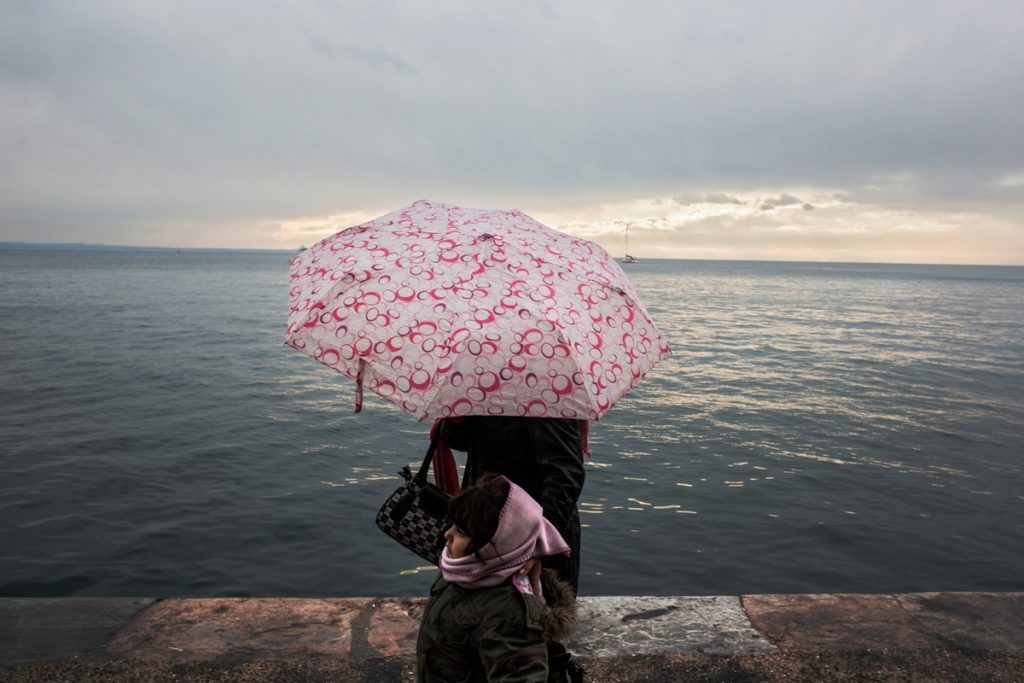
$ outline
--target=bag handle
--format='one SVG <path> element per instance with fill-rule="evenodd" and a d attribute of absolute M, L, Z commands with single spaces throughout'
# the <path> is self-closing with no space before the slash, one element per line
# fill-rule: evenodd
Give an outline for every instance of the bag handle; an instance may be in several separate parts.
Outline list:
<path fill-rule="evenodd" d="M 429 469 L 431 462 L 433 453 L 440 439 L 438 434 L 432 438 L 420 468 L 416 474 L 412 475 L 409 465 L 404 466 L 400 473 L 406 480 L 416 479 L 418 484 L 423 485 L 426 483 Z"/>

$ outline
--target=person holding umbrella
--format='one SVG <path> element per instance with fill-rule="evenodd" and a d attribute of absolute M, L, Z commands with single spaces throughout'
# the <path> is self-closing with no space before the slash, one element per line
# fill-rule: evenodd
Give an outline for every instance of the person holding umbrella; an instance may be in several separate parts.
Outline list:
<path fill-rule="evenodd" d="M 356 411 L 361 405 L 364 386 L 419 419 L 442 418 L 441 437 L 449 447 L 469 452 L 463 484 L 470 485 L 488 474 L 503 474 L 534 496 L 573 550 L 568 559 L 547 561 L 578 591 L 580 561 L 580 524 L 576 506 L 585 477 L 582 459 L 587 421 L 599 419 L 670 350 L 619 264 L 599 244 L 551 229 L 517 210 L 480 210 L 421 200 L 375 220 L 338 232 L 292 258 L 289 323 L 285 343 L 356 381 Z"/>
<path fill-rule="evenodd" d="M 545 516 L 571 547 L 569 558 L 545 560 L 578 591 L 580 564 L 580 525 L 576 506 L 585 477 L 582 459 L 587 421 L 599 419 L 660 360 L 670 351 L 621 266 L 597 243 L 551 229 L 517 210 L 480 210 L 421 200 L 399 210 L 328 237 L 291 259 L 290 309 L 285 343 L 356 381 L 356 412 L 361 408 L 364 386 L 420 420 L 441 418 L 442 439 L 451 447 L 469 452 L 464 484 L 473 484 L 488 474 L 504 475 L 538 500 Z M 552 662 L 569 659 L 564 649 L 548 654 Z M 456 486 L 454 467 L 446 468 Z"/>

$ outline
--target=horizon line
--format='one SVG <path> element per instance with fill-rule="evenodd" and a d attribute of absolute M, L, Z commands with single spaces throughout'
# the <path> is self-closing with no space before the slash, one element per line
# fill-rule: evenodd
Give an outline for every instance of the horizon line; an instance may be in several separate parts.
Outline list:
<path fill-rule="evenodd" d="M 300 249 L 278 248 L 161 246 L 121 245 L 101 243 L 77 242 L 36 242 L 0 241 L 0 250 L 29 250 L 36 248 L 43 250 L 68 251 L 194 251 L 217 252 L 267 252 L 293 254 L 301 253 Z M 995 267 L 1011 268 L 1024 267 L 1024 263 L 951 263 L 929 262 L 881 261 L 849 261 L 830 259 L 824 260 L 731 258 L 646 257 L 639 261 L 687 261 L 751 263 L 799 263 L 822 264 L 859 265 L 926 266 Z M 613 257 L 617 262 L 622 259 Z"/>

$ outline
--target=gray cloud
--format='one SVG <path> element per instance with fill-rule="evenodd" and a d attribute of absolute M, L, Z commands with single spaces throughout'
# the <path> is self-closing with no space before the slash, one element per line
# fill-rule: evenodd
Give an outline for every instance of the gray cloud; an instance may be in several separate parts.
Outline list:
<path fill-rule="evenodd" d="M 689 217 L 651 224 L 635 218 L 631 223 L 630 242 L 632 253 L 647 257 L 668 256 L 695 258 L 874 261 L 905 263 L 1020 263 L 1024 253 L 1024 234 L 1015 225 L 987 220 L 983 216 L 940 212 L 892 210 L 840 202 L 817 209 L 814 213 L 757 212 L 740 209 L 730 214 L 702 215 L 698 209 Z M 611 232 L 598 238 L 614 252 L 616 234 Z"/>
<path fill-rule="evenodd" d="M 7 2 L 0 9 L 0 239 L 32 239 L 25 225 L 72 240 L 105 238 L 75 231 L 77 223 L 123 231 L 151 224 L 210 225 L 395 206 L 423 196 L 480 205 L 535 206 L 661 194 L 684 188 L 692 196 L 729 204 L 737 192 L 807 186 L 841 188 L 863 202 L 908 206 L 977 207 L 980 202 L 1020 216 L 1024 187 L 998 182 L 1024 170 L 1022 6 L 1014 1 L 910 2 L 891 5 L 672 3 L 640 10 L 627 4 L 600 8 L 584 2 L 469 5 L 454 2 L 326 3 L 309 1 L 225 3 L 84 0 L 76 3 Z"/>
<path fill-rule="evenodd" d="M 739 206 L 743 205 L 747 202 L 733 195 L 722 192 L 706 192 L 695 195 L 682 195 L 674 197 L 672 201 L 681 206 L 688 206 L 698 204 L 735 205 Z"/>
<path fill-rule="evenodd" d="M 738 198 L 722 193 L 705 193 L 702 199 L 704 203 L 719 204 L 743 205 L 745 203 Z"/>
<path fill-rule="evenodd" d="M 374 49 L 358 48 L 345 45 L 336 45 L 321 37 L 314 35 L 308 35 L 307 39 L 312 49 L 323 55 L 334 58 L 351 59 L 361 62 L 375 69 L 393 72 L 404 75 L 415 74 L 419 71 L 414 65 L 396 55 L 381 49 Z"/>
<path fill-rule="evenodd" d="M 760 210 L 765 211 L 769 211 L 774 209 L 777 207 L 789 206 L 797 204 L 803 204 L 803 201 L 789 194 L 784 193 L 776 197 L 767 199 L 762 202 L 760 206 Z"/>

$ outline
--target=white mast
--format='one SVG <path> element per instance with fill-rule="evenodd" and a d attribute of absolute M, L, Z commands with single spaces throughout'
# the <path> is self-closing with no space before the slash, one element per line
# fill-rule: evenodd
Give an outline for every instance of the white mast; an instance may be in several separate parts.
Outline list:
<path fill-rule="evenodd" d="M 628 243 L 628 239 L 629 225 L 630 224 L 626 223 L 625 231 L 625 235 L 624 254 L 622 261 L 624 263 L 637 263 L 639 260 L 629 254 Z"/>

